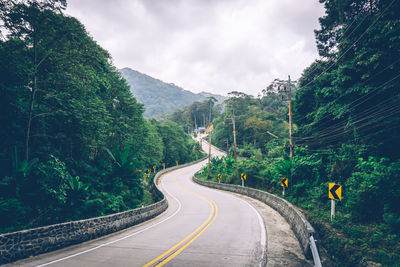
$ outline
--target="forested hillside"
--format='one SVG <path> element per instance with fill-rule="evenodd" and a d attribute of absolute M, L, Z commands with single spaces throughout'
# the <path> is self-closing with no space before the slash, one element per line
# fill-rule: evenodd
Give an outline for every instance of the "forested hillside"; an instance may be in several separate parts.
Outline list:
<path fill-rule="evenodd" d="M 137 207 L 152 201 L 152 197 L 147 190 L 141 171 L 151 169 L 154 164 L 160 170 L 162 162 L 169 166 L 193 160 L 200 154 L 199 147 L 177 124 L 170 121 L 158 122 L 154 120 L 148 121 L 143 117 L 143 106 L 132 96 L 128 84 L 112 64 L 110 55 L 93 40 L 79 21 L 62 13 L 66 5 L 65 1 L 12 1 L 0 2 L 0 21 L 5 25 L 1 28 L 0 51 L 0 203 L 0 232 L 107 214 Z"/>
<path fill-rule="evenodd" d="M 229 152 L 230 157 L 212 160 L 211 180 L 217 181 L 217 174 L 223 174 L 222 182 L 241 184 L 240 173 L 247 173 L 246 185 L 281 194 L 280 177 L 287 177 L 289 182 L 285 197 L 302 208 L 320 234 L 321 243 L 338 266 L 363 266 L 380 263 L 384 266 L 398 266 L 400 259 L 400 99 L 400 12 L 400 1 L 369 1 L 364 0 L 350 1 L 324 0 L 326 15 L 320 19 L 321 29 L 315 32 L 320 58 L 303 71 L 293 100 L 294 144 L 294 158 L 289 155 L 289 140 L 287 95 L 274 91 L 272 86 L 257 98 L 238 93 L 230 94 L 231 98 L 225 102 L 225 111 L 214 119 L 213 143 Z M 336 218 L 330 222 L 330 200 L 328 196 L 328 185 L 331 181 L 343 186 L 342 201 L 336 201 Z M 236 119 L 236 133 L 239 154 L 250 158 L 234 164 L 232 141 L 232 116 Z M 207 171 L 202 177 L 207 180 Z"/>
<path fill-rule="evenodd" d="M 197 94 L 191 92 L 183 89 L 173 84 L 164 82 L 129 68 L 124 68 L 120 70 L 123 77 L 128 81 L 132 94 L 136 97 L 139 102 L 144 104 L 145 109 L 144 114 L 145 117 L 149 118 L 153 117 L 158 118 L 164 117 L 165 115 L 173 113 L 175 110 L 180 109 L 197 101 L 202 101 L 209 97 L 213 97 L 222 103 L 227 98 L 222 96 L 204 92 Z"/>

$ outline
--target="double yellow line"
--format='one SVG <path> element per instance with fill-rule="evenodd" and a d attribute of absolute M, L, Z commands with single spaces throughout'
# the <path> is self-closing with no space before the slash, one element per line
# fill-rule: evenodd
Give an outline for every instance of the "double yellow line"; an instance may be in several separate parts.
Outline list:
<path fill-rule="evenodd" d="M 207 198 L 199 194 L 189 190 L 184 187 L 177 182 L 175 177 L 174 181 L 176 185 L 185 191 L 208 202 L 211 208 L 210 216 L 196 229 L 182 240 L 156 258 L 142 266 L 146 267 L 154 265 L 157 266 L 162 266 L 169 262 L 183 251 L 187 247 L 192 243 L 200 236 L 204 233 L 204 232 L 215 220 L 218 214 L 218 207 L 214 201 Z"/>

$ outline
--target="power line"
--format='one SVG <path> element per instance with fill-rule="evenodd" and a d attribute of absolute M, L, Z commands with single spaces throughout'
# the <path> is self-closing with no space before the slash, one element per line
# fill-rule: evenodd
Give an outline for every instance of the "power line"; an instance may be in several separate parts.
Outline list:
<path fill-rule="evenodd" d="M 342 39 L 346 36 L 348 38 L 349 37 L 353 34 L 358 27 L 365 21 L 367 17 L 371 15 L 373 13 L 368 13 L 358 25 L 351 31 L 349 35 L 345 36 L 347 35 L 346 34 L 350 29 L 352 25 L 356 22 L 359 17 L 355 17 L 348 27 L 347 27 L 345 31 L 340 37 L 337 41 L 337 44 L 339 44 Z M 309 72 L 309 76 L 310 75 L 316 70 L 316 66 L 315 64 L 310 74 Z M 308 57 L 302 61 L 301 65 L 308 59 L 310 58 Z"/>
<path fill-rule="evenodd" d="M 320 77 L 333 67 L 333 66 L 337 64 L 342 57 L 347 54 L 350 50 L 367 32 L 379 19 L 388 9 L 396 0 L 393 0 L 382 12 L 373 22 L 360 36 L 353 44 L 349 46 L 347 50 L 333 63 L 325 70 L 321 73 L 315 78 L 311 81 L 302 87 L 306 87 L 311 84 L 314 80 L 319 78 Z"/>
<path fill-rule="evenodd" d="M 311 152 L 324 154 L 324 153 L 328 154 L 332 154 L 332 151 L 340 149 L 344 143 L 339 143 L 341 144 L 333 145 L 329 145 L 329 148 L 323 149 L 313 149 L 308 148 L 307 150 Z M 363 138 L 370 138 L 374 136 L 379 134 L 380 132 L 375 130 L 371 133 L 366 135 L 363 135 Z M 392 125 L 391 127 L 385 128 L 385 130 L 390 131 L 396 128 L 400 127 L 400 124 L 396 124 L 398 125 Z M 357 138 L 353 138 L 346 141 L 349 143 L 357 143 L 355 142 L 359 140 Z M 389 138 L 380 139 L 380 142 L 383 143 L 393 139 L 391 137 L 387 137 Z M 308 145 L 299 145 L 299 147 L 308 147 Z"/>
<path fill-rule="evenodd" d="M 356 122 L 349 125 L 350 126 L 355 125 L 357 126 L 346 129 L 338 133 L 319 137 L 315 140 L 309 140 L 298 143 L 295 144 L 299 146 L 310 145 L 320 145 L 322 144 L 326 145 L 337 142 L 343 139 L 343 136 L 353 131 L 357 130 L 361 130 L 363 131 L 368 130 L 372 130 L 381 127 L 386 123 L 382 123 L 384 120 L 395 115 L 400 114 L 400 104 L 396 104 L 389 107 L 383 110 L 376 112 L 368 117 L 364 118 L 357 123 L 364 121 L 362 120 L 371 119 L 366 122 L 362 124 L 356 125 Z M 400 125 L 393 125 L 396 127 L 400 126 Z M 364 138 L 369 135 L 363 135 Z M 387 128 L 384 129 L 387 131 Z M 383 116 L 381 115 L 386 114 Z"/>
<path fill-rule="evenodd" d="M 364 121 L 367 119 L 374 119 L 375 121 L 381 119 L 382 117 L 383 116 L 379 117 L 376 115 L 379 115 L 383 113 L 387 115 L 388 113 L 385 112 L 391 112 L 397 108 L 400 107 L 400 104 L 396 103 L 389 106 L 387 106 L 383 109 L 380 109 L 372 113 L 367 116 L 362 117 L 350 123 L 346 123 L 346 122 L 342 123 L 342 125 L 331 131 L 323 132 L 323 131 L 316 135 L 311 136 L 303 138 L 297 138 L 297 140 L 307 142 L 307 140 L 310 140 L 318 138 L 320 139 L 325 137 L 330 138 L 334 136 L 335 132 L 339 132 L 343 129 L 345 128 L 349 128 L 351 126 Z M 399 100 L 400 98 L 399 97 L 395 100 Z M 350 128 L 352 129 L 350 130 L 354 129 L 356 128 Z"/>
<path fill-rule="evenodd" d="M 343 121 L 338 123 L 337 123 L 326 128 L 325 128 L 317 134 L 319 135 L 314 135 L 303 137 L 296 137 L 297 140 L 302 140 L 313 139 L 317 137 L 322 137 L 325 135 L 331 134 L 338 130 L 339 130 L 346 126 L 346 123 L 348 127 L 349 125 L 348 121 Z M 351 123 L 352 124 L 362 121 L 364 119 L 369 117 L 371 115 L 365 116 L 363 116 L 373 112 L 379 112 L 383 110 L 380 110 L 376 111 L 379 107 L 387 103 L 387 102 L 394 101 L 390 98 L 384 101 L 361 112 L 350 118 L 354 120 L 356 120 Z M 384 107 L 386 109 L 392 106 L 386 106 Z M 393 106 L 398 104 L 396 103 L 391 105 Z"/>
<path fill-rule="evenodd" d="M 355 100 L 347 104 L 350 108 L 351 109 L 358 106 L 363 103 L 369 99 L 373 96 L 372 94 L 389 83 L 396 79 L 400 77 L 400 73 L 388 81 L 372 90 L 366 93 Z M 388 66 L 377 74 L 365 81 L 360 84 L 364 84 L 378 75 L 391 66 L 400 61 L 400 58 L 393 63 Z M 331 101 L 330 101 L 329 105 L 333 105 L 336 102 L 343 97 L 347 95 L 348 94 L 343 94 Z M 300 118 L 297 122 L 298 123 L 305 119 L 307 117 L 311 115 L 315 115 L 314 113 L 310 113 Z M 328 114 L 318 119 L 320 120 L 325 119 L 332 115 L 333 114 Z M 356 102 L 361 101 L 363 102 L 358 103 Z M 322 124 L 325 124 L 329 122 L 326 122 Z"/>
<path fill-rule="evenodd" d="M 400 59 L 398 59 L 392 63 L 381 70 L 377 73 L 376 73 L 371 77 L 364 81 L 362 81 L 360 85 L 362 85 L 373 79 L 386 70 L 391 67 L 395 64 L 399 62 L 400 62 Z M 329 102 L 332 103 L 333 103 L 337 101 L 343 97 L 347 95 L 345 94 L 343 94 L 331 101 Z M 306 115 L 301 117 L 297 120 L 297 122 L 301 122 L 302 121 L 309 116 L 311 115 L 309 114 Z M 369 91 L 369 92 L 365 94 L 367 95 L 373 91 Z M 362 97 L 366 96 L 364 95 L 360 97 Z"/>
<path fill-rule="evenodd" d="M 342 121 L 328 127 L 323 130 L 317 134 L 303 137 L 294 137 L 299 141 L 303 140 L 305 141 L 308 139 L 314 139 L 319 137 L 323 137 L 334 133 L 337 131 L 342 129 L 345 125 L 349 126 L 347 119 L 346 121 Z M 372 112 L 378 113 L 375 110 L 388 102 L 395 101 L 389 98 L 383 101 L 382 101 L 371 107 L 359 113 L 352 117 L 353 120 L 356 119 L 353 124 L 360 121 L 369 116 L 365 116 Z M 348 109 L 349 111 L 360 105 L 369 99 L 374 95 L 369 95 L 367 99 L 365 96 L 381 88 L 394 80 L 400 76 L 400 74 L 390 80 L 386 82 L 380 86 L 371 91 L 367 94 L 349 104 L 350 108 Z M 387 109 L 398 104 L 392 104 L 392 106 L 383 107 Z M 354 105 L 351 105 L 361 99 L 362 101 Z M 319 126 L 320 127 L 328 122 L 322 122 Z M 329 115 L 326 115 L 319 119 L 321 120 Z M 379 92 L 380 93 L 383 91 Z"/>

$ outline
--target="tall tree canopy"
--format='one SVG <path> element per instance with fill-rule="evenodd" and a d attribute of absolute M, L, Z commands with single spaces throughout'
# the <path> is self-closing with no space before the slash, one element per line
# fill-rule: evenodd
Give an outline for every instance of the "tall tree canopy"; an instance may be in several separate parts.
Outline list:
<path fill-rule="evenodd" d="M 316 149 L 325 149 L 329 147 L 337 147 L 344 143 L 370 147 L 370 152 L 374 151 L 374 155 L 399 158 L 400 134 L 400 108 L 399 103 L 400 92 L 398 88 L 400 84 L 400 62 L 398 58 L 400 54 L 400 29 L 399 16 L 400 3 L 396 1 L 377 0 L 373 1 L 322 1 L 326 8 L 326 15 L 320 19 L 321 30 L 316 31 L 317 43 L 322 60 L 317 61 L 305 70 L 300 80 L 300 89 L 296 97 L 294 108 L 295 121 L 300 127 L 299 136 L 296 141 L 300 145 L 308 145 Z"/>
<path fill-rule="evenodd" d="M 65 16 L 61 11 L 67 6 L 65 1 L 50 0 L 30 1 L 0 1 L 1 34 L 0 48 L 0 147 L 0 232 L 116 212 L 136 207 L 149 200 L 143 197 L 147 186 L 140 171 L 167 161 L 167 166 L 174 165 L 176 160 L 182 163 L 195 159 L 200 151 L 180 127 L 159 127 L 154 123 L 145 120 L 143 116 L 144 107 L 132 96 L 128 85 L 114 66 L 109 53 L 98 45 L 88 34 L 82 24 L 73 17 Z M 176 138 L 177 147 L 170 145 Z M 172 135 L 172 140 L 163 137 Z"/>

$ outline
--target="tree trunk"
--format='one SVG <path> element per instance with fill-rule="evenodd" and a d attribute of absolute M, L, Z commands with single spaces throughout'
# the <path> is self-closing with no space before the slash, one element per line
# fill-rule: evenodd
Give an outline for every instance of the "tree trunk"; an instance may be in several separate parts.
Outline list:
<path fill-rule="evenodd" d="M 29 159 L 29 146 L 30 136 L 31 126 L 33 114 L 34 105 L 37 83 L 37 45 L 36 38 L 35 34 L 33 39 L 34 59 L 34 72 L 33 83 L 31 93 L 30 104 L 28 114 L 28 120 L 26 129 L 25 144 L 25 160 L 28 161 Z"/>

